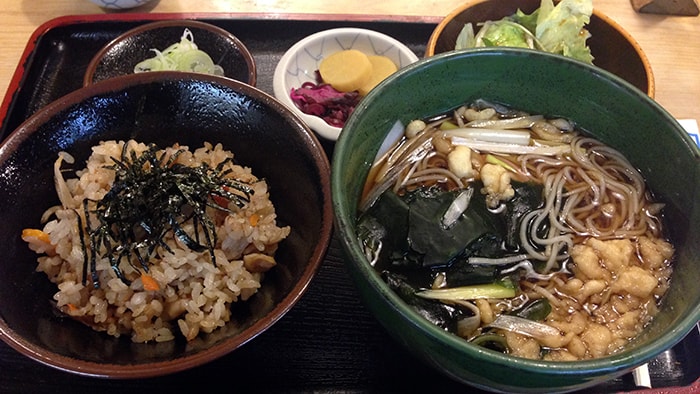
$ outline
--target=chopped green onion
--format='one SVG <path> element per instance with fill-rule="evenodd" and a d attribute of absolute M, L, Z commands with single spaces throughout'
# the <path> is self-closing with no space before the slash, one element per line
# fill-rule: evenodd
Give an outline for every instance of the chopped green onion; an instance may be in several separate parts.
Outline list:
<path fill-rule="evenodd" d="M 506 315 L 499 315 L 488 327 L 497 328 L 517 333 L 538 339 L 550 336 L 558 336 L 562 333 L 556 328 L 543 323 L 516 316 Z"/>
<path fill-rule="evenodd" d="M 445 121 L 440 124 L 440 130 L 450 130 L 459 129 L 459 126 L 456 124 L 450 121 Z"/>
<path fill-rule="evenodd" d="M 157 49 L 150 49 L 155 53 L 154 57 L 139 62 L 134 68 L 135 73 L 170 70 L 177 71 L 186 71 L 224 76 L 223 67 L 215 64 L 211 57 L 205 52 L 199 49 L 194 42 L 192 33 L 189 29 L 185 29 L 181 38 L 180 42 L 172 44 L 162 52 Z"/>
<path fill-rule="evenodd" d="M 486 155 L 486 162 L 491 164 L 495 164 L 500 166 L 511 172 L 515 172 L 513 173 L 519 172 L 514 168 L 510 165 L 510 164 L 491 154 Z"/>
<path fill-rule="evenodd" d="M 446 301 L 453 300 L 469 300 L 485 298 L 497 298 L 502 299 L 515 297 L 516 293 L 515 289 L 504 285 L 500 283 L 477 285 L 443 289 L 433 289 L 418 291 L 416 295 L 423 298 L 442 300 Z"/>
<path fill-rule="evenodd" d="M 442 226 L 447 229 L 451 227 L 455 223 L 468 207 L 472 197 L 474 189 L 473 188 L 469 188 L 463 190 L 453 201 L 448 208 L 444 214 L 442 218 Z"/>
<path fill-rule="evenodd" d="M 515 144 L 482 141 L 471 138 L 455 137 L 450 138 L 453 145 L 463 145 L 477 151 L 491 151 L 495 153 L 518 154 L 536 154 L 549 156 L 553 156 L 567 153 L 571 151 L 571 145 L 545 146 L 517 145 Z"/>
<path fill-rule="evenodd" d="M 502 335 L 494 334 L 482 334 L 469 341 L 475 345 L 506 353 L 509 351 L 506 338 Z"/>
<path fill-rule="evenodd" d="M 530 142 L 530 132 L 521 130 L 498 129 L 490 128 L 458 128 L 445 130 L 445 136 L 467 138 L 487 142 L 504 143 L 520 145 L 528 145 Z"/>
<path fill-rule="evenodd" d="M 543 115 L 530 115 L 526 116 L 523 116 L 511 118 L 499 119 L 481 119 L 472 121 L 466 124 L 467 127 L 497 129 L 526 129 L 531 127 L 534 123 L 543 119 Z"/>
<path fill-rule="evenodd" d="M 519 255 L 515 255 L 498 258 L 493 258 L 473 256 L 469 257 L 467 261 L 471 264 L 476 265 L 489 265 L 493 266 L 513 264 L 525 260 L 529 257 L 527 254 L 521 254 Z"/>

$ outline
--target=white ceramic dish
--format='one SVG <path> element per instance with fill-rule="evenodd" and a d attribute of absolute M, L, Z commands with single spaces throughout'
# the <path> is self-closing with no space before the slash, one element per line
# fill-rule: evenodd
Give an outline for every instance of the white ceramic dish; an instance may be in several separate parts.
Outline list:
<path fill-rule="evenodd" d="M 101 7 L 109 9 L 128 9 L 138 7 L 146 4 L 152 1 L 150 0 L 89 0 L 93 3 Z"/>
<path fill-rule="evenodd" d="M 413 51 L 397 40 L 385 34 L 370 30 L 358 28 L 337 28 L 319 32 L 306 37 L 295 44 L 288 50 L 284 54 L 276 67 L 273 78 L 273 88 L 275 97 L 302 118 L 312 130 L 322 137 L 331 140 L 336 140 L 342 129 L 328 124 L 320 117 L 306 114 L 299 110 L 290 98 L 291 89 L 300 87 L 304 82 L 316 82 L 315 73 L 321 61 L 324 57 L 341 50 L 352 49 L 357 49 L 369 55 L 382 55 L 390 58 L 400 69 L 420 59 Z"/>

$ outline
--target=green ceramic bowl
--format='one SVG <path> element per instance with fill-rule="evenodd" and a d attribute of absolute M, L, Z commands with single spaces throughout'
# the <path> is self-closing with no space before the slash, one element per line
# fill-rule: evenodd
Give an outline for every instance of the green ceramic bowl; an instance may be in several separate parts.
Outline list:
<path fill-rule="evenodd" d="M 348 268 L 366 305 L 395 339 L 432 366 L 451 378 L 486 390 L 512 392 L 558 392 L 582 389 L 619 376 L 648 361 L 680 341 L 700 320 L 700 233 L 696 228 L 700 218 L 700 204 L 696 204 L 700 189 L 700 151 L 673 117 L 641 91 L 611 73 L 554 55 L 526 50 L 501 48 L 439 54 L 409 66 L 390 77 L 369 94 L 348 121 L 336 144 L 332 166 L 332 196 L 337 230 L 345 253 Z M 650 186 L 666 203 L 678 254 L 672 285 L 664 300 L 661 311 L 644 332 L 623 351 L 615 355 L 594 360 L 563 363 L 525 360 L 482 349 L 440 329 L 418 315 L 390 290 L 364 257 L 355 229 L 358 202 L 368 170 L 380 145 L 396 119 L 404 122 L 440 113 L 477 98 L 506 103 L 523 110 L 572 119 L 582 128 L 623 153 L 645 176 Z"/>

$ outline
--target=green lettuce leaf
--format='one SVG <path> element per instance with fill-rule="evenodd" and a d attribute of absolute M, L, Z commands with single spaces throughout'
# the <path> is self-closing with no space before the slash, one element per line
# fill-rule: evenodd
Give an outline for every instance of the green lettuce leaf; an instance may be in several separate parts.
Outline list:
<path fill-rule="evenodd" d="M 487 21 L 481 24 L 480 30 L 475 34 L 474 27 L 471 23 L 465 25 L 456 41 L 455 49 L 495 46 L 520 47 L 537 49 L 566 56 L 591 64 L 594 59 L 586 42 L 590 35 L 585 27 L 589 22 L 593 9 L 592 0 L 562 0 L 555 6 L 552 0 L 541 0 L 540 7 L 531 14 L 527 14 L 519 10 L 514 14 L 497 21 Z"/>
<path fill-rule="evenodd" d="M 592 64 L 593 57 L 585 41 L 589 38 L 589 32 L 583 28 L 589 23 L 593 9 L 592 0 L 563 0 L 554 7 L 552 0 L 542 0 L 537 19 L 535 35 L 546 51 L 574 58 Z"/>
<path fill-rule="evenodd" d="M 492 22 L 488 22 L 482 26 L 478 39 L 483 41 L 484 46 L 500 46 L 513 47 L 532 48 L 531 39 L 529 41 L 527 37 L 531 37 L 531 33 L 521 25 L 507 20 Z"/>

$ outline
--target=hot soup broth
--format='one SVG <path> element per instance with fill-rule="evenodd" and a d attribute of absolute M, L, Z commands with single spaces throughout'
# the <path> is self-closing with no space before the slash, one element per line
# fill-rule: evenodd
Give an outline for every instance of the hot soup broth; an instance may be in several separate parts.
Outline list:
<path fill-rule="evenodd" d="M 552 119 L 479 100 L 431 119 L 413 121 L 406 125 L 396 124 L 386 141 L 394 144 L 379 154 L 370 171 L 361 203 L 358 228 L 368 260 L 397 294 L 429 321 L 475 344 L 524 358 L 565 361 L 598 358 L 618 352 L 651 321 L 670 282 L 674 249 L 663 229 L 662 203 L 656 202 L 640 173 L 619 152 L 586 135 L 565 119 Z"/>

